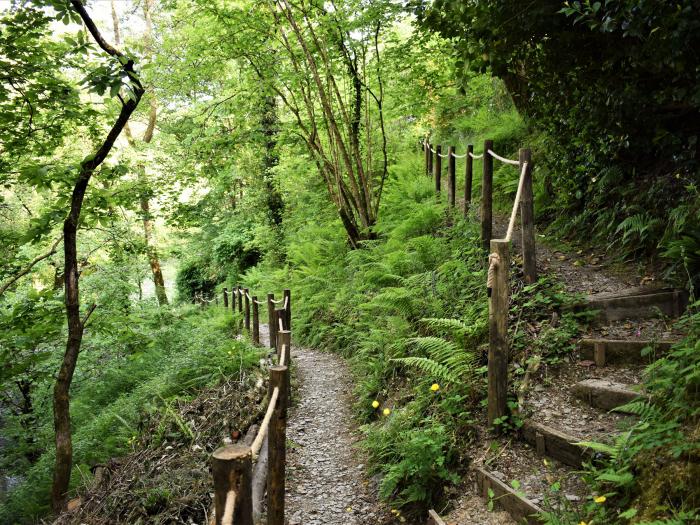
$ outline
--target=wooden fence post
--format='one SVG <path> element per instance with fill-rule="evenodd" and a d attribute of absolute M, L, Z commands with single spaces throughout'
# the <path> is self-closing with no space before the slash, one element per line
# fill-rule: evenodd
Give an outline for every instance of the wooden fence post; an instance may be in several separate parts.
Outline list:
<path fill-rule="evenodd" d="M 534 212 L 533 193 L 532 172 L 531 149 L 520 149 L 519 153 L 520 171 L 523 165 L 527 161 L 527 167 L 525 172 L 520 204 L 522 235 L 522 248 L 524 280 L 529 284 L 534 283 L 537 279 L 535 234 L 534 229 Z"/>
<path fill-rule="evenodd" d="M 252 296 L 252 324 L 253 322 L 252 331 L 252 340 L 255 345 L 259 345 L 260 341 L 259 334 L 259 316 L 258 301 L 257 296 Z"/>
<path fill-rule="evenodd" d="M 269 348 L 276 348 L 276 318 L 275 313 L 274 294 L 268 292 L 267 297 L 268 316 L 269 336 Z"/>
<path fill-rule="evenodd" d="M 280 330 L 284 330 L 286 329 L 285 322 L 285 313 L 284 309 L 275 309 L 275 317 L 276 339 L 277 347 L 279 350 L 279 334 Z M 282 328 L 280 329 L 280 324 L 281 322 Z"/>
<path fill-rule="evenodd" d="M 284 525 L 285 503 L 285 478 L 286 444 L 287 397 L 289 377 L 289 368 L 285 366 L 272 366 L 270 370 L 270 393 L 278 386 L 279 392 L 276 406 L 269 424 L 268 437 L 268 492 L 267 507 L 268 525 Z"/>
<path fill-rule="evenodd" d="M 473 145 L 469 144 L 467 148 L 465 175 L 464 198 L 464 216 L 466 217 L 470 207 L 472 192 L 473 168 L 473 159 L 470 154 L 473 154 Z"/>
<path fill-rule="evenodd" d="M 509 246 L 510 242 L 500 239 L 490 241 L 491 254 L 490 259 L 493 255 L 497 256 L 495 267 L 491 270 L 491 261 L 489 271 L 492 287 L 490 291 L 489 306 L 489 340 L 488 363 L 488 405 L 487 412 L 488 426 L 493 425 L 494 420 L 507 415 L 507 400 L 508 380 L 507 376 L 508 346 L 507 324 L 509 304 L 509 282 L 508 278 L 510 263 Z"/>
<path fill-rule="evenodd" d="M 483 165 L 482 194 L 481 203 L 481 235 L 482 245 L 484 249 L 488 249 L 492 235 L 492 195 L 493 173 L 493 159 L 488 152 L 488 150 L 493 150 L 493 140 L 487 140 L 484 142 Z"/>
<path fill-rule="evenodd" d="M 285 314 L 285 330 L 291 330 L 291 289 L 285 289 L 284 291 L 285 305 L 286 303 Z"/>
<path fill-rule="evenodd" d="M 429 177 L 432 177 L 433 171 L 433 159 L 432 146 L 429 142 L 428 145 L 428 173 Z"/>
<path fill-rule="evenodd" d="M 239 287 L 238 288 L 238 309 L 239 313 L 243 313 L 243 288 Z"/>
<path fill-rule="evenodd" d="M 249 293 L 249 289 L 245 288 L 244 291 L 245 301 L 244 305 L 245 317 L 245 326 L 246 330 L 250 331 L 251 326 L 250 319 L 250 306 Z"/>
<path fill-rule="evenodd" d="M 441 149 L 441 145 L 437 145 L 435 148 L 436 152 L 435 157 L 434 171 L 435 181 L 435 189 L 436 193 L 439 197 L 441 190 L 441 176 L 442 164 Z"/>
<path fill-rule="evenodd" d="M 430 176 L 430 147 L 427 140 L 424 143 L 424 153 L 425 171 L 427 176 Z"/>
<path fill-rule="evenodd" d="M 448 149 L 448 204 L 450 208 L 454 208 L 456 201 L 456 171 L 455 173 L 456 167 L 455 146 L 449 146 Z"/>
<path fill-rule="evenodd" d="M 215 525 L 227 525 L 233 523 L 237 525 L 253 525 L 252 514 L 251 475 L 252 463 L 252 452 L 249 446 L 241 444 L 223 446 L 213 453 L 211 464 L 214 485 L 215 499 Z"/>
<path fill-rule="evenodd" d="M 225 288 L 223 290 L 223 302 L 224 308 L 228 308 L 229 305 L 228 300 L 228 290 L 229 289 Z"/>

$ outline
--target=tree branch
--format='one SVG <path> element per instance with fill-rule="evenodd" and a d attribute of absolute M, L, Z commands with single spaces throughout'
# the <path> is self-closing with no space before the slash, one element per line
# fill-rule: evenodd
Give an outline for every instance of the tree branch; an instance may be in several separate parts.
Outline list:
<path fill-rule="evenodd" d="M 21 278 L 29 273 L 34 266 L 40 262 L 55 254 L 57 250 L 57 246 L 63 238 L 61 235 L 53 244 L 48 252 L 35 258 L 23 269 L 12 277 L 1 286 L 0 287 L 0 296 L 2 296 L 7 289 Z"/>

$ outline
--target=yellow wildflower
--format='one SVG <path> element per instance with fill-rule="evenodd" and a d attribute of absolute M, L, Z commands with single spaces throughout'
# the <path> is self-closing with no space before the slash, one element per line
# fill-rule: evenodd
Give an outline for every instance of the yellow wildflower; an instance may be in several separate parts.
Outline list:
<path fill-rule="evenodd" d="M 543 462 L 545 466 L 549 466 L 549 464 L 547 460 L 548 459 L 543 459 Z"/>
<path fill-rule="evenodd" d="M 379 407 L 380 403 L 376 400 L 375 399 L 372 403 L 372 407 L 376 409 L 377 408 Z"/>
<path fill-rule="evenodd" d="M 581 525 L 587 525 L 587 523 L 583 521 L 582 521 L 578 524 Z"/>
<path fill-rule="evenodd" d="M 388 416 L 391 412 L 392 411 L 388 408 L 385 408 L 383 411 L 384 416 Z"/>
<path fill-rule="evenodd" d="M 595 502 L 601 504 L 605 502 L 606 501 L 606 497 L 604 496 L 598 496 L 594 498 L 594 500 Z"/>
<path fill-rule="evenodd" d="M 434 392 L 437 392 L 440 388 L 439 384 L 435 383 L 429 388 Z"/>

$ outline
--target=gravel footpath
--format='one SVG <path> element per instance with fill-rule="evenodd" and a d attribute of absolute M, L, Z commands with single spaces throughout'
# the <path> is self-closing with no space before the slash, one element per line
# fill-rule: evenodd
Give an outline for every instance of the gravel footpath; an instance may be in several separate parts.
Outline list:
<path fill-rule="evenodd" d="M 360 437 L 351 413 L 352 377 L 344 360 L 335 355 L 302 348 L 292 345 L 292 364 L 295 380 L 292 405 L 287 422 L 286 515 L 288 525 L 358 525 L 387 523 L 391 521 L 390 516 L 377 502 L 375 483 L 367 479 L 362 462 L 354 445 Z M 261 325 L 261 340 L 265 345 L 269 339 L 267 325 Z"/>
<path fill-rule="evenodd" d="M 290 442 L 288 455 L 287 510 L 289 525 L 344 524 L 360 524 L 377 523 L 383 521 L 368 482 L 363 475 L 364 465 L 358 460 L 357 453 L 353 446 L 358 436 L 352 421 L 348 396 L 352 389 L 349 371 L 341 358 L 311 350 L 294 348 L 292 358 L 299 386 L 296 390 L 296 398 L 288 423 L 288 438 Z"/>

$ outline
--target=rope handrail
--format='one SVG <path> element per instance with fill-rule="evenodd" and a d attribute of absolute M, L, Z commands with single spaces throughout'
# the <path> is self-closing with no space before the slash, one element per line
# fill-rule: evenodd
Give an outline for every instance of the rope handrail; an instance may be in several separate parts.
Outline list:
<path fill-rule="evenodd" d="M 272 299 L 269 300 L 274 304 L 281 304 L 283 301 L 283 299 L 276 300 Z"/>
<path fill-rule="evenodd" d="M 253 302 L 258 305 L 262 305 L 261 306 L 265 304 L 265 303 L 258 300 L 254 300 Z"/>
<path fill-rule="evenodd" d="M 284 330 L 283 319 L 280 317 L 278 320 L 278 324 L 279 330 Z"/>
<path fill-rule="evenodd" d="M 283 308 L 285 310 L 287 310 L 289 303 L 289 297 L 287 296 L 285 296 Z"/>
<path fill-rule="evenodd" d="M 279 387 L 274 387 L 267 410 L 257 435 L 251 446 L 251 449 L 253 457 L 257 457 L 262 446 L 266 434 L 268 430 L 270 421 L 276 405 L 279 394 Z"/>
<path fill-rule="evenodd" d="M 512 236 L 513 231 L 518 208 L 520 203 L 525 177 L 528 167 L 528 162 L 523 162 L 521 172 L 515 199 L 508 226 L 505 238 L 506 241 L 510 241 Z"/>
<path fill-rule="evenodd" d="M 519 165 L 521 161 L 517 160 L 508 159 L 497 154 L 493 151 L 489 149 L 488 152 L 492 157 L 505 163 L 513 165 Z"/>
<path fill-rule="evenodd" d="M 443 154 L 439 153 L 438 155 L 442 158 L 447 158 L 451 155 L 449 153 L 447 154 Z"/>
<path fill-rule="evenodd" d="M 467 154 L 457 155 L 459 154 L 452 153 L 452 156 L 455 158 L 460 158 L 458 159 L 464 158 L 468 155 Z"/>
<path fill-rule="evenodd" d="M 287 346 L 286 344 L 282 344 L 281 354 L 278 365 L 281 366 L 285 366 Z"/>
<path fill-rule="evenodd" d="M 235 512 L 235 504 L 237 495 L 235 490 L 228 490 L 224 507 L 224 512 L 221 521 L 222 525 L 233 525 L 233 519 Z"/>
<path fill-rule="evenodd" d="M 471 152 L 468 152 L 469 155 L 472 159 L 477 160 L 482 159 L 484 155 L 483 154 L 476 155 Z"/>

